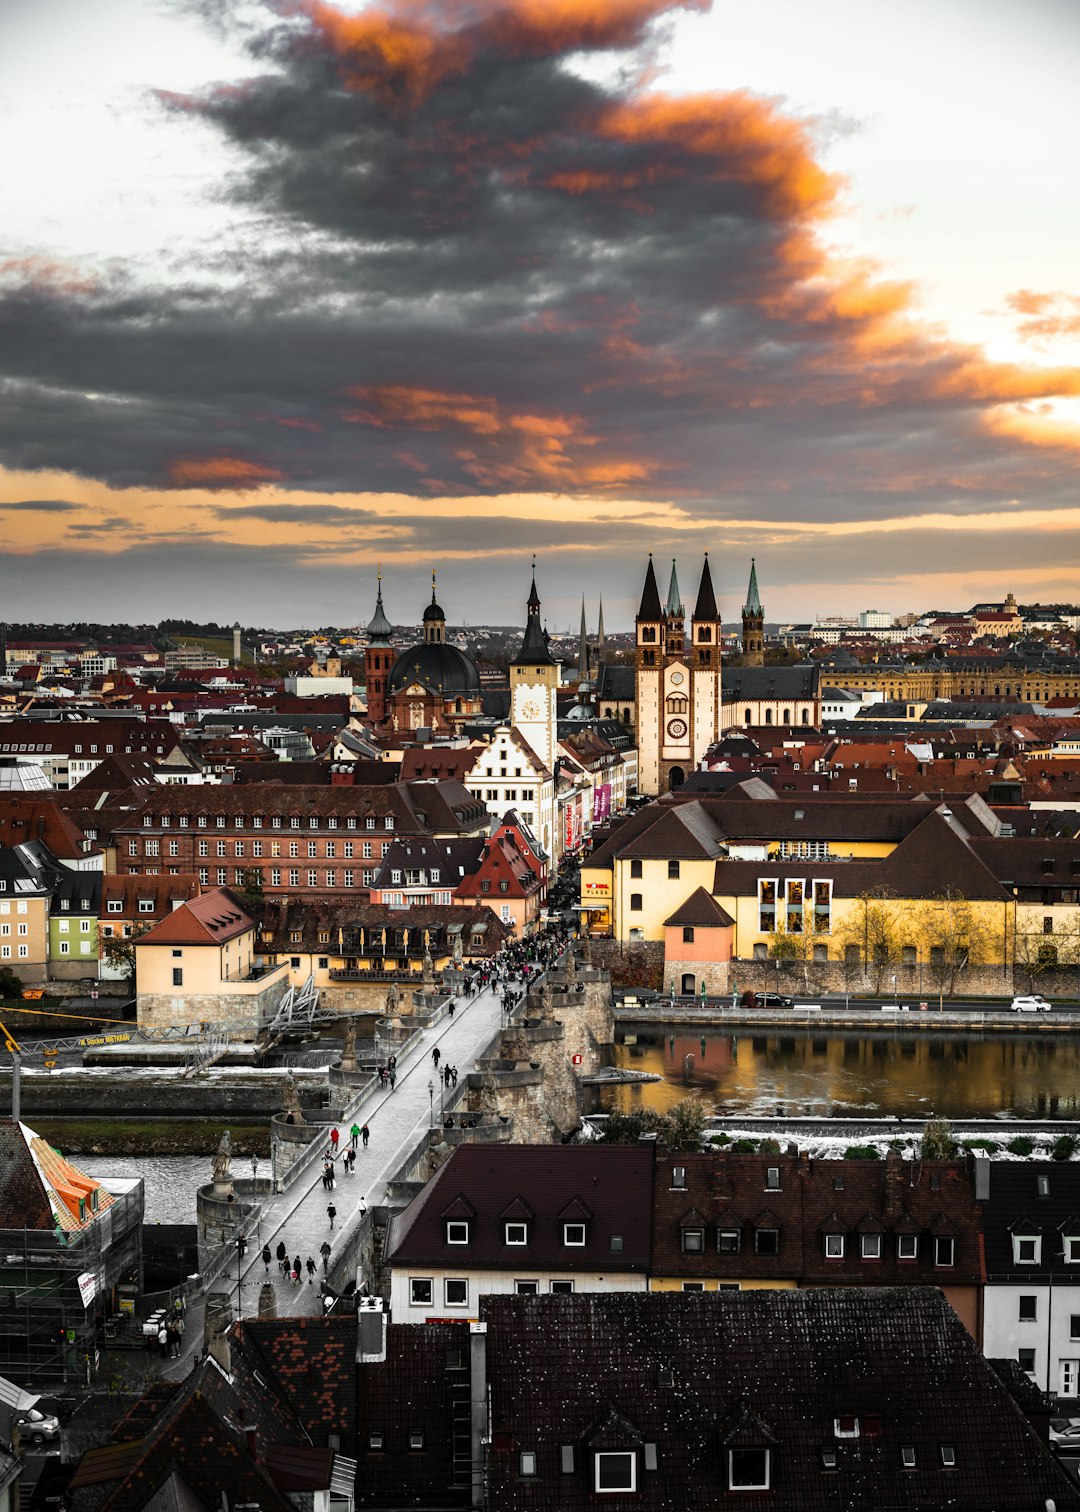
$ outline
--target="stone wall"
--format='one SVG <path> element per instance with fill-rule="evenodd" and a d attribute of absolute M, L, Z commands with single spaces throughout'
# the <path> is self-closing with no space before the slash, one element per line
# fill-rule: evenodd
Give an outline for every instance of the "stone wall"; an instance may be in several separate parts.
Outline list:
<path fill-rule="evenodd" d="M 813 999 L 822 996 L 893 996 L 904 1001 L 933 1001 L 942 992 L 946 998 L 1010 998 L 1014 993 L 1041 992 L 1049 998 L 1077 999 L 1078 971 L 1044 972 L 1031 984 L 1026 972 L 1016 971 L 1014 988 L 1012 967 L 997 965 L 971 966 L 955 973 L 952 982 L 926 966 L 902 966 L 894 962 L 851 968 L 841 961 L 811 962 L 804 960 L 733 960 L 729 962 L 693 962 L 698 979 L 704 974 L 708 996 L 729 996 L 736 986 L 739 992 L 783 992 L 790 996 Z M 681 990 L 682 962 L 673 962 L 666 972 L 663 990 Z"/>
<path fill-rule="evenodd" d="M 662 984 L 664 969 L 664 946 L 662 941 L 627 943 L 612 939 L 593 939 L 590 944 L 593 963 L 608 972 L 615 987 L 642 986 L 660 990 Z"/>
<path fill-rule="evenodd" d="M 70 1115 L 74 1109 L 83 1117 L 147 1118 L 184 1117 L 227 1117 L 253 1121 L 269 1117 L 283 1108 L 289 1072 L 284 1069 L 255 1078 L 230 1079 L 227 1071 L 183 1077 L 174 1067 L 155 1075 L 142 1071 L 136 1077 L 120 1066 L 109 1076 L 98 1070 L 90 1077 L 80 1070 L 59 1068 L 51 1072 L 28 1070 L 24 1064 L 21 1077 L 21 1103 L 23 1116 L 30 1119 L 37 1115 Z M 304 1107 L 321 1108 L 324 1100 L 325 1075 L 299 1073 L 295 1078 Z M 9 1112 L 11 1080 L 9 1067 L 0 1066 L 0 1109 Z"/>
<path fill-rule="evenodd" d="M 277 1009 L 283 994 L 282 976 L 273 973 L 262 987 L 256 983 L 236 983 L 236 991 L 223 990 L 219 993 L 140 993 L 136 999 L 139 1029 L 150 1030 L 204 1023 L 228 1023 L 233 1037 L 253 1041 L 262 1022 Z"/>
<path fill-rule="evenodd" d="M 564 1138 L 580 1125 L 582 1108 L 580 1079 L 608 1063 L 614 1028 L 610 975 L 595 965 L 573 965 L 569 970 L 549 974 L 543 990 L 528 993 L 525 1018 L 503 1028 L 491 1054 L 478 1062 L 479 1071 L 470 1075 L 467 1104 L 470 1113 L 508 1120 L 516 1143 L 546 1143 Z"/>

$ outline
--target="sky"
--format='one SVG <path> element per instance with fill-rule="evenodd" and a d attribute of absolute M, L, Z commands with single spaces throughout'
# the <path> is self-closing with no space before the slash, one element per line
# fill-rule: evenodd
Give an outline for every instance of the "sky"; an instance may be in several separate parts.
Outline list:
<path fill-rule="evenodd" d="M 1079 7 L 1067 0 L 685 0 L 394 0 L 378 5 L 277 0 L 42 0 L 0 11 L 0 616 L 10 620 L 197 618 L 284 625 L 366 623 L 380 563 L 388 617 L 415 623 L 438 573 L 439 598 L 451 624 L 522 622 L 533 553 L 544 617 L 552 628 L 576 625 L 582 594 L 609 631 L 630 626 L 651 551 L 664 586 L 672 557 L 689 604 L 707 551 L 723 617 L 737 621 L 753 556 L 768 620 L 967 606 L 978 600 L 1080 601 L 1080 174 Z"/>

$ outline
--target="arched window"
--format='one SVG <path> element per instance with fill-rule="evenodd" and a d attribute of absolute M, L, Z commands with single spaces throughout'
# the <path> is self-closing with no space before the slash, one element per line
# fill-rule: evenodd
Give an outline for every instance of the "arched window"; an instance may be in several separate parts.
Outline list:
<path fill-rule="evenodd" d="M 801 715 L 801 723 L 804 725 L 809 725 L 810 721 L 810 711 L 807 709 L 803 709 Z"/>
<path fill-rule="evenodd" d="M 791 709 L 785 709 L 783 713 L 783 722 L 786 726 L 791 724 Z"/>
<path fill-rule="evenodd" d="M 773 721 L 773 713 L 772 709 L 767 709 L 765 712 L 765 718 L 764 723 L 767 725 L 772 725 Z"/>
<path fill-rule="evenodd" d="M 752 711 L 748 706 L 744 711 L 744 724 L 749 726 L 752 722 Z"/>

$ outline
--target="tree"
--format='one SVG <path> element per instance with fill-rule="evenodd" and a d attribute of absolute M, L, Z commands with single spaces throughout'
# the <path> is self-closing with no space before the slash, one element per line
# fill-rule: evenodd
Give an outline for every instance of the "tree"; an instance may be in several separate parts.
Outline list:
<path fill-rule="evenodd" d="M 991 954 L 992 932 L 981 910 L 961 894 L 947 889 L 943 894 L 928 900 L 920 905 L 917 914 L 920 949 L 928 961 L 932 978 L 941 992 L 954 993 L 959 974 L 970 966 L 982 964 Z"/>
<path fill-rule="evenodd" d="M 880 992 L 887 976 L 895 975 L 894 967 L 901 962 L 904 946 L 913 943 L 914 932 L 910 906 L 886 889 L 859 894 L 834 929 L 832 938 L 845 954 L 857 949 L 871 991 Z"/>
<path fill-rule="evenodd" d="M 151 929 L 151 924 L 139 924 L 130 927 L 130 933 L 118 935 L 107 935 L 102 932 L 100 938 L 101 955 L 111 966 L 120 970 L 124 976 L 130 980 L 134 978 L 136 960 L 135 941 Z"/>
<path fill-rule="evenodd" d="M 641 1109 L 629 1113 L 613 1112 L 607 1117 L 602 1142 L 621 1144 L 636 1144 L 643 1135 L 654 1134 L 674 1153 L 700 1151 L 709 1108 L 697 1099 L 683 1099 L 664 1114 L 652 1109 Z"/>
<path fill-rule="evenodd" d="M 242 895 L 246 901 L 255 904 L 261 904 L 264 900 L 264 893 L 262 883 L 262 872 L 256 868 L 249 868 L 244 871 L 243 880 Z"/>
<path fill-rule="evenodd" d="M 925 1159 L 951 1159 L 955 1157 L 957 1150 L 956 1140 L 953 1136 L 951 1123 L 944 1119 L 930 1119 L 925 1124 L 920 1147 L 920 1158 Z"/>
<path fill-rule="evenodd" d="M 23 987 L 22 981 L 12 969 L 6 966 L 0 969 L 0 999 L 11 998 L 21 998 Z"/>

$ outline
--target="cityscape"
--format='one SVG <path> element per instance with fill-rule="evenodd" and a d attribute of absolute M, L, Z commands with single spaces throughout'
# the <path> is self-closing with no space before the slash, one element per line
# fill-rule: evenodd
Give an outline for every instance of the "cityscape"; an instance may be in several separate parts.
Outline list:
<path fill-rule="evenodd" d="M 711 0 L 343 0 L 54 3 L 1 23 L 0 542 L 0 1512 L 593 1512 L 611 1497 L 647 1509 L 773 1506 L 780 1512 L 1080 1512 L 1080 569 L 1077 558 L 1077 190 L 1059 145 L 1076 137 L 1080 16 L 1047 2 L 904 7 L 768 0 L 742 14 Z"/>

